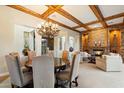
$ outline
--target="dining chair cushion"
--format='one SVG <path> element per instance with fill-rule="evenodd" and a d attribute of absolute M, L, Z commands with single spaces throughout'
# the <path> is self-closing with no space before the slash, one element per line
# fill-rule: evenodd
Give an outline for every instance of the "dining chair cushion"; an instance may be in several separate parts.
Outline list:
<path fill-rule="evenodd" d="M 63 71 L 60 73 L 56 73 L 56 75 L 57 79 L 62 80 L 69 80 L 70 76 L 70 72 L 68 71 Z"/>
<path fill-rule="evenodd" d="M 23 85 L 25 85 L 32 81 L 33 78 L 32 73 L 33 72 L 27 72 L 23 74 L 24 76 Z"/>
<path fill-rule="evenodd" d="M 24 66 L 22 67 L 21 68 L 22 72 L 25 73 L 30 71 L 30 69 Z"/>
<path fill-rule="evenodd" d="M 21 67 L 25 66 L 28 61 L 28 56 L 25 56 L 21 55 L 20 57 L 20 61 Z"/>
<path fill-rule="evenodd" d="M 66 70 L 56 74 L 56 79 L 59 80 L 66 81 L 70 82 L 69 86 L 71 87 L 71 83 L 74 82 L 76 85 L 77 87 L 78 85 L 77 81 L 79 68 L 80 57 L 80 53 L 75 53 L 73 57 L 73 59 L 71 67 Z"/>

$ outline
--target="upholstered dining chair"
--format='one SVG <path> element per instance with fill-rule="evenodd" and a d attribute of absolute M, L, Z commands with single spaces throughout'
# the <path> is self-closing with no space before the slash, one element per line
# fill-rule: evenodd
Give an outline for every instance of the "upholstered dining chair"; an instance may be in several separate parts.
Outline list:
<path fill-rule="evenodd" d="M 34 58 L 33 59 L 32 65 L 33 69 L 33 77 L 34 87 L 37 88 L 54 88 L 54 83 L 55 79 L 54 74 L 54 62 L 52 62 L 52 58 L 50 56 L 46 55 L 41 55 L 43 56 L 38 56 Z"/>
<path fill-rule="evenodd" d="M 70 64 L 69 59 L 69 52 L 66 50 L 65 49 L 62 53 L 62 61 L 66 63 L 66 64 Z"/>
<path fill-rule="evenodd" d="M 15 55 L 6 55 L 5 57 L 7 64 L 10 77 L 11 81 L 12 88 L 13 87 L 23 87 L 28 84 L 31 83 L 32 79 L 32 73 L 30 72 L 23 72 L 22 68 L 21 70 L 20 60 L 19 56 Z"/>
<path fill-rule="evenodd" d="M 80 53 L 76 53 L 75 55 L 74 53 L 72 64 L 70 68 L 70 70 L 66 70 L 56 74 L 57 84 L 59 80 L 62 81 L 67 81 L 68 84 L 69 82 L 69 87 L 71 88 L 72 83 L 75 83 L 76 86 L 78 86 L 78 81 L 77 83 L 79 69 L 80 57 Z"/>
<path fill-rule="evenodd" d="M 36 55 L 36 52 L 34 51 L 28 51 L 28 63 L 31 64 L 32 64 L 32 61 L 33 57 L 37 56 Z"/>
<path fill-rule="evenodd" d="M 54 58 L 54 52 L 55 51 L 49 50 L 47 54 L 49 56 L 53 58 Z"/>

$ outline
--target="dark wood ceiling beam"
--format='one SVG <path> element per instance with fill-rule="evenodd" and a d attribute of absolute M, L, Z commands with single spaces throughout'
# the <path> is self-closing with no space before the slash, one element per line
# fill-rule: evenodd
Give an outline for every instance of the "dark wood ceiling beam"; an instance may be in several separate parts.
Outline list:
<path fill-rule="evenodd" d="M 95 24 L 101 22 L 99 20 L 95 21 L 92 21 L 84 24 L 88 26 L 89 25 Z M 76 26 L 72 27 L 74 29 L 82 27 L 79 25 L 80 26 Z"/>
<path fill-rule="evenodd" d="M 90 25 L 102 22 L 98 20 L 94 21 L 92 21 L 84 24 L 89 25 Z"/>
<path fill-rule="evenodd" d="M 105 21 L 111 20 L 117 18 L 124 17 L 124 12 L 122 13 L 121 13 L 114 15 L 104 18 Z"/>
<path fill-rule="evenodd" d="M 66 11 L 61 8 L 57 9 L 56 12 L 60 14 L 70 20 L 76 23 L 82 27 L 83 27 L 88 30 L 91 29 L 86 25 L 84 24 L 76 18 L 70 14 Z"/>
<path fill-rule="evenodd" d="M 87 30 L 81 32 L 85 33 L 90 31 L 94 31 L 104 29 L 112 28 L 116 28 L 120 27 L 124 28 L 124 24 L 122 23 L 118 23 L 116 24 L 108 25 L 108 27 L 104 28 L 105 27 L 100 27 L 92 29 L 93 30 Z"/>
<path fill-rule="evenodd" d="M 48 18 L 47 20 L 51 21 L 52 22 L 60 25 L 61 26 L 69 29 L 77 32 L 81 32 L 77 30 L 75 30 L 72 28 L 63 24 L 52 19 Z"/>
<path fill-rule="evenodd" d="M 33 16 L 41 19 L 46 20 L 46 18 L 43 18 L 41 15 L 41 14 L 35 12 L 22 6 L 18 5 L 7 5 L 7 6 L 15 9 L 25 13 Z M 54 23 L 56 23 L 61 26 L 71 30 L 74 31 L 81 33 L 79 31 L 72 28 L 61 23 L 56 21 L 49 18 L 50 21 Z"/>
<path fill-rule="evenodd" d="M 119 27 L 124 27 L 124 23 L 122 22 L 123 23 L 111 24 L 113 25 L 108 25 L 108 27 L 116 27 L 114 28 Z"/>
<path fill-rule="evenodd" d="M 95 15 L 98 19 L 100 21 L 101 21 L 102 24 L 105 29 L 107 26 L 106 21 L 105 23 L 104 18 L 98 6 L 96 5 L 89 5 L 89 6 Z"/>
<path fill-rule="evenodd" d="M 62 7 L 64 5 L 59 5 L 54 8 L 51 6 L 49 6 L 47 11 L 44 12 L 41 16 L 44 18 L 46 18 L 53 13 L 58 9 Z"/>
<path fill-rule="evenodd" d="M 25 13 L 36 17 L 41 18 L 41 15 L 40 14 L 26 8 L 22 6 L 18 5 L 7 5 L 7 6 L 15 9 Z"/>
<path fill-rule="evenodd" d="M 104 21 L 106 21 L 118 18 L 123 17 L 124 17 L 124 13 L 121 13 L 117 14 L 107 17 L 104 18 Z M 89 25 L 96 24 L 102 21 L 97 20 L 96 21 L 92 21 L 85 24 L 85 25 Z M 80 27 L 82 26 L 74 26 L 76 27 L 72 27 L 75 29 Z"/>

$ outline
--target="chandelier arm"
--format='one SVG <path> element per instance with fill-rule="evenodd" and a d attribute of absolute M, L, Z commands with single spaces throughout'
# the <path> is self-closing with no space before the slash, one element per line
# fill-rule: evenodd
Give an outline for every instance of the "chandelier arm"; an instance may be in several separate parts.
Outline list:
<path fill-rule="evenodd" d="M 44 37 L 54 38 L 54 37 L 58 35 L 60 31 L 57 27 L 58 27 L 57 24 L 54 24 L 50 22 L 45 21 L 47 22 L 44 22 L 41 26 L 41 28 L 37 28 L 38 31 L 37 32 L 38 34 L 43 36 Z"/>

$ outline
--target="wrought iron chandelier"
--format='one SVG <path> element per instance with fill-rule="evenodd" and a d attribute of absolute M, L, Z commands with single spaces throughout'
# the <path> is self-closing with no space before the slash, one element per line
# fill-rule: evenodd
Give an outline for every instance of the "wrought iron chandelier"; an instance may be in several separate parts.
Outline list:
<path fill-rule="evenodd" d="M 53 38 L 58 35 L 58 34 L 60 30 L 58 29 L 58 25 L 51 22 L 46 21 L 44 22 L 39 26 L 41 27 L 36 29 L 38 29 L 37 32 L 38 34 L 44 37 L 49 38 Z"/>

